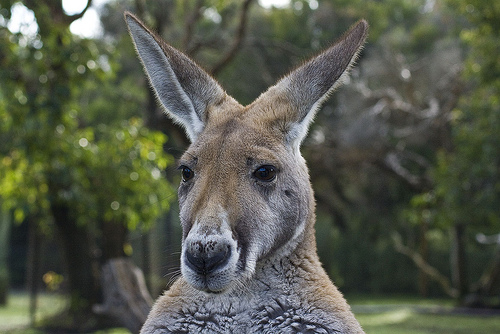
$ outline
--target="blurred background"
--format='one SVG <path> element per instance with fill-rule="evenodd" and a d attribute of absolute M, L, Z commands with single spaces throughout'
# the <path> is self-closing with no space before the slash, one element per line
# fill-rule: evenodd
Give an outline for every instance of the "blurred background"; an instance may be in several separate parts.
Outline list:
<path fill-rule="evenodd" d="M 406 304 L 408 300 L 428 310 L 462 311 L 483 316 L 500 306 L 500 1 L 483 0 L 181 0 L 24 0 L 0 0 L 0 331 L 12 333 L 119 331 L 135 330 L 114 309 L 144 305 L 142 312 L 179 274 L 180 231 L 175 189 L 179 179 L 175 161 L 189 144 L 183 132 L 164 116 L 149 88 L 123 21 L 126 9 L 135 13 L 172 45 L 185 52 L 210 73 L 243 105 L 252 101 L 288 71 L 336 40 L 356 21 L 364 17 L 371 25 L 368 41 L 349 79 L 320 111 L 301 150 L 309 166 L 317 204 L 317 235 L 320 257 L 331 278 L 353 305 L 368 333 L 390 333 L 382 324 L 433 323 L 418 312 L 368 308 L 369 304 Z M 458 325 L 469 333 L 488 333 L 485 323 L 499 330 L 499 316 L 486 319 L 468 318 Z M 110 290 L 122 295 L 119 305 L 111 302 Z M 449 327 L 459 323 L 456 317 L 439 322 Z M 441 332 L 434 327 L 428 331 L 393 331 L 397 333 Z"/>

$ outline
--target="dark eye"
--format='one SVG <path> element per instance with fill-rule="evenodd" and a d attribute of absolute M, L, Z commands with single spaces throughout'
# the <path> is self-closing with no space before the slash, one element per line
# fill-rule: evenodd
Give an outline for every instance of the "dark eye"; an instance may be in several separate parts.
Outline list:
<path fill-rule="evenodd" d="M 253 173 L 253 174 L 256 178 L 262 181 L 269 182 L 273 181 L 276 177 L 277 172 L 275 167 L 270 165 L 265 165 L 260 167 Z"/>
<path fill-rule="evenodd" d="M 182 177 L 183 182 L 186 182 L 193 178 L 194 174 L 194 172 L 189 168 L 185 166 L 180 166 Z"/>

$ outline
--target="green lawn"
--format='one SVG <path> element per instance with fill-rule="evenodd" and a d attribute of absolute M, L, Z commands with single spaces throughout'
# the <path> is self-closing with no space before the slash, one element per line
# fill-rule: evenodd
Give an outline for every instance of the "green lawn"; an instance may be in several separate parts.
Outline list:
<path fill-rule="evenodd" d="M 427 334 L 431 333 L 448 334 L 489 334 L 500 333 L 500 316 L 473 316 L 455 315 L 433 314 L 420 314 L 415 312 L 410 308 L 401 307 L 393 310 L 381 313 L 369 314 L 357 314 L 357 317 L 367 334 Z"/>
<path fill-rule="evenodd" d="M 30 324 L 29 305 L 29 297 L 27 293 L 22 293 L 14 292 L 9 295 L 7 307 L 0 307 L 0 333 L 10 333 L 12 329 L 28 328 Z M 66 302 L 64 298 L 58 295 L 52 294 L 41 294 L 38 299 L 37 304 L 36 320 L 38 320 L 44 317 L 53 315 L 63 310 L 66 305 Z M 24 330 L 22 331 L 16 331 L 16 333 L 32 333 L 32 331 Z"/>
<path fill-rule="evenodd" d="M 462 334 L 492 334 L 500 333 L 500 315 L 493 316 L 465 315 L 453 311 L 452 302 L 448 300 L 431 300 L 403 297 L 378 297 L 363 296 L 354 298 L 348 298 L 357 317 L 367 334 Z M 0 334 L 42 334 L 41 332 L 29 328 L 29 299 L 26 293 L 15 293 L 10 295 L 8 307 L 0 307 Z M 66 302 L 63 296 L 44 294 L 39 297 L 37 319 L 56 314 L 65 308 Z M 99 332 L 99 334 L 126 334 L 127 330 L 119 329 Z"/>
<path fill-rule="evenodd" d="M 29 297 L 27 293 L 14 292 L 9 295 L 8 303 L 6 307 L 0 307 L 0 334 L 47 334 L 44 332 L 30 328 L 29 301 Z M 36 316 L 36 320 L 39 321 L 45 317 L 48 317 L 56 314 L 64 310 L 67 305 L 67 299 L 63 296 L 55 294 L 41 294 L 38 298 L 38 304 Z M 129 332 L 124 329 L 112 329 L 110 330 L 97 332 L 96 334 L 128 334 Z"/>
<path fill-rule="evenodd" d="M 490 315 L 466 314 L 455 309 L 451 300 L 441 300 L 400 297 L 390 298 L 384 297 L 378 298 L 377 297 L 362 297 L 349 299 L 358 320 L 362 325 L 367 334 L 458 334 L 493 334 L 500 333 L 500 314 Z"/>

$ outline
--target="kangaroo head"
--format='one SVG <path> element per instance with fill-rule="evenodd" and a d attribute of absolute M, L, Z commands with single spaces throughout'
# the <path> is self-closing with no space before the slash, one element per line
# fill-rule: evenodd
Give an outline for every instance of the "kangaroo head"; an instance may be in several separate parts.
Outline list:
<path fill-rule="evenodd" d="M 126 21 L 139 56 L 160 103 L 171 117 L 185 128 L 192 143 L 180 160 L 182 179 L 178 192 L 183 238 L 181 261 L 181 271 L 186 281 L 196 289 L 214 293 L 227 291 L 253 276 L 260 260 L 286 256 L 300 247 L 308 247 L 315 252 L 315 245 L 308 245 L 307 233 L 314 223 L 314 199 L 305 162 L 299 151 L 300 145 L 318 108 L 341 81 L 356 57 L 366 37 L 368 24 L 361 20 L 338 42 L 279 81 L 248 106 L 243 106 L 227 95 L 217 82 L 185 55 L 164 42 L 132 14 L 126 13 Z"/>

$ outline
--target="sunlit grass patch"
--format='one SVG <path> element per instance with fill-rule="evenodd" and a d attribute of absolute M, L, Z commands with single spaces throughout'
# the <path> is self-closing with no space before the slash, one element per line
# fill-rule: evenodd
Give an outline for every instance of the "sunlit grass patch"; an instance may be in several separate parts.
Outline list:
<path fill-rule="evenodd" d="M 365 324 L 369 326 L 384 326 L 398 324 L 402 323 L 406 321 L 411 317 L 412 317 L 413 313 L 410 309 L 406 308 L 401 309 L 390 312 L 385 312 L 365 319 Z"/>
<path fill-rule="evenodd" d="M 46 332 L 34 328 L 30 328 L 31 324 L 29 310 L 30 301 L 28 293 L 22 292 L 16 292 L 9 295 L 8 303 L 5 307 L 0 307 L 0 334 L 45 334 Z M 41 293 L 37 299 L 37 304 L 36 321 L 39 323 L 44 320 L 60 313 L 68 306 L 68 300 L 65 295 Z M 114 328 L 95 332 L 95 334 L 130 334 L 129 331 L 123 328 Z"/>
<path fill-rule="evenodd" d="M 447 313 L 441 306 L 423 308 L 416 305 L 414 307 L 393 305 L 390 310 L 386 305 L 381 305 L 381 311 L 377 312 L 373 309 L 367 313 L 362 313 L 360 308 L 357 309 L 361 312 L 356 312 L 356 305 L 353 306 L 357 318 L 362 325 L 367 334 L 428 334 L 432 333 L 461 334 L 490 334 L 499 333 L 500 325 L 500 316 L 460 315 Z M 444 311 L 444 313 L 435 313 L 436 310 Z"/>
<path fill-rule="evenodd" d="M 3 332 L 17 328 L 27 328 L 30 324 L 30 318 L 29 309 L 30 301 L 28 293 L 11 293 L 8 300 L 8 304 L 4 307 L 0 307 L 0 332 Z M 37 299 L 37 305 L 36 320 L 56 314 L 64 309 L 67 304 L 67 299 L 63 296 L 56 294 L 40 294 Z M 29 333 L 27 330 L 25 333 Z"/>

